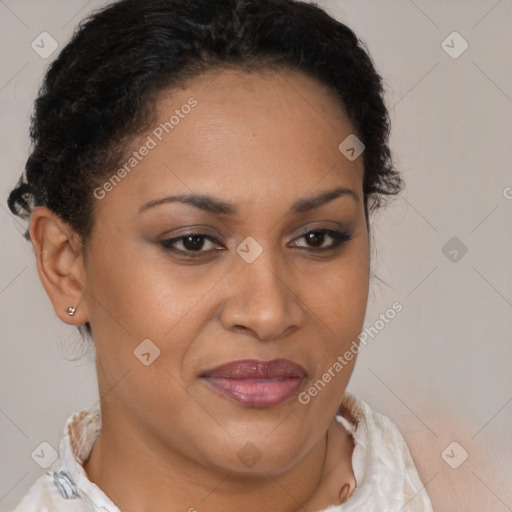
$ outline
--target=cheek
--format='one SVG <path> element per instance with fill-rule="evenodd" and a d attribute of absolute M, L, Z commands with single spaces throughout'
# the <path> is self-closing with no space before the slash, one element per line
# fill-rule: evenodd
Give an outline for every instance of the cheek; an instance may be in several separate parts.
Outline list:
<path fill-rule="evenodd" d="M 118 243 L 110 242 L 97 249 L 91 261 L 87 277 L 87 285 L 90 301 L 90 320 L 98 334 L 110 329 L 110 336 L 115 330 L 122 336 L 133 340 L 153 337 L 161 337 L 173 327 L 198 301 L 201 295 L 201 288 L 193 278 L 193 272 L 187 271 L 180 272 L 163 257 L 155 258 L 154 249 L 150 250 L 143 247 L 121 247 Z M 114 254 L 111 248 L 115 246 L 118 250 Z"/>
<path fill-rule="evenodd" d="M 324 273 L 319 273 L 316 278 L 315 295 L 312 299 L 311 305 L 318 316 L 330 329 L 331 333 L 338 342 L 332 345 L 328 351 L 343 349 L 343 344 L 350 343 L 361 332 L 366 312 L 369 287 L 369 265 L 367 247 L 364 238 L 355 244 L 334 264 L 327 267 Z"/>
<path fill-rule="evenodd" d="M 311 305 L 318 319 L 318 329 L 324 334 L 320 336 L 322 350 L 317 351 L 318 365 L 305 390 L 305 394 L 298 398 L 303 407 L 312 407 L 323 418 L 328 419 L 330 412 L 339 406 L 340 397 L 347 386 L 354 368 L 359 350 L 359 336 L 363 328 L 367 305 L 369 281 L 369 266 L 366 239 L 363 238 L 341 257 L 335 265 L 330 266 L 325 276 L 318 275 L 315 295 L 312 299 Z M 326 417 L 322 411 L 327 411 Z"/>

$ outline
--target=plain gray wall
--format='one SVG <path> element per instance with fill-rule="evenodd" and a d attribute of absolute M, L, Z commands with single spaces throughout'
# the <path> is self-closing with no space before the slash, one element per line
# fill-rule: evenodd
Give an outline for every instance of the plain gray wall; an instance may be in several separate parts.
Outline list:
<path fill-rule="evenodd" d="M 375 278 L 371 286 L 366 326 L 371 326 L 396 300 L 403 304 L 403 311 L 371 340 L 361 353 L 349 389 L 391 418 L 403 432 L 437 511 L 498 512 L 512 508 L 512 341 L 512 68 L 509 50 L 512 46 L 512 2 L 508 0 L 463 1 L 419 0 L 327 0 L 318 3 L 352 28 L 365 41 L 385 82 L 392 121 L 392 148 L 407 185 L 404 194 L 372 220 L 375 236 L 374 271 L 385 284 Z M 64 422 L 72 412 L 92 407 L 98 400 L 92 355 L 71 363 L 80 341 L 75 329 L 58 321 L 37 275 L 32 246 L 20 236 L 26 225 L 8 212 L 6 199 L 23 168 L 29 149 L 28 131 L 30 114 L 45 67 L 57 54 L 42 59 L 30 46 L 41 32 L 49 32 L 62 49 L 79 20 L 103 2 L 78 0 L 5 0 L 0 2 L 1 44 L 0 105 L 1 109 L 0 296 L 2 339 L 0 413 L 1 449 L 0 510 L 11 510 L 43 470 L 31 459 L 31 453 L 43 440 L 58 448 Z M 468 452 L 468 459 L 455 470 L 441 456 L 452 442 L 459 443 L 447 452 L 453 461 Z M 466 40 L 469 47 L 457 57 Z"/>

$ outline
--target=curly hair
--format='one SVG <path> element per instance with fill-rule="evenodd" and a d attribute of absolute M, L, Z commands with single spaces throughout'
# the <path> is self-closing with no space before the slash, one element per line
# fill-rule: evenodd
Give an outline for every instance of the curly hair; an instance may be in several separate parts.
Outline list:
<path fill-rule="evenodd" d="M 405 183 L 394 168 L 388 143 L 390 124 L 381 77 L 376 71 L 365 44 L 351 30 L 315 4 L 297 0 L 121 0 L 92 13 L 80 23 L 70 41 L 48 68 L 35 103 L 30 126 L 31 150 L 24 172 L 7 199 L 12 213 L 26 220 L 35 206 L 47 206 L 76 232 L 85 246 L 94 224 L 94 190 L 119 165 L 133 138 L 147 129 L 155 118 L 157 94 L 181 86 L 203 72 L 228 67 L 251 71 L 286 68 L 299 71 L 328 86 L 346 113 L 358 137 L 365 144 L 363 186 L 365 210 L 372 195 L 371 211 L 382 206 L 384 197 L 399 193 Z M 91 336 L 90 324 L 86 323 L 84 332 Z M 29 227 L 23 237 L 30 240 Z"/>

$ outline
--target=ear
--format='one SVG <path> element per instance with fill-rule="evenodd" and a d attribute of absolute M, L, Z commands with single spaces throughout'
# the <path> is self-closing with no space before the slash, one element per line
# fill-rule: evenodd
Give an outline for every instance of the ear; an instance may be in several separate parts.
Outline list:
<path fill-rule="evenodd" d="M 88 313 L 85 298 L 85 286 L 82 245 L 79 236 L 61 219 L 54 212 L 43 206 L 37 206 L 32 210 L 29 232 L 35 253 L 38 273 L 43 286 L 52 304 L 56 314 L 64 323 L 74 325 L 82 325 L 88 321 Z M 67 307 L 77 307 L 74 315 L 70 316 L 67 312 Z"/>

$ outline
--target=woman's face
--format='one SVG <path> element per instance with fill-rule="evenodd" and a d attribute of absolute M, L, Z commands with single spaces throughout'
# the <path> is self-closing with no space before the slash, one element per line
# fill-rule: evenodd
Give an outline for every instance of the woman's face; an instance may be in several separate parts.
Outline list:
<path fill-rule="evenodd" d="M 189 83 L 188 87 L 162 96 L 157 102 L 158 120 L 134 145 L 123 172 L 96 191 L 95 223 L 83 268 L 84 302 L 97 350 L 97 366 L 104 416 L 111 430 L 129 430 L 150 448 L 181 454 L 208 467 L 237 472 L 282 472 L 298 461 L 323 436 L 338 407 L 356 360 L 338 362 L 360 334 L 366 310 L 369 281 L 369 247 L 362 188 L 363 156 L 349 161 L 337 146 L 354 131 L 334 97 L 316 81 L 296 72 L 252 74 L 226 70 L 207 73 Z M 283 358 L 301 367 L 306 374 L 295 373 L 297 366 L 280 366 L 266 380 L 232 366 L 230 374 L 209 372 L 217 367 L 237 360 L 269 361 Z M 175 196 L 202 196 L 188 202 L 167 200 L 147 206 L 153 201 Z M 337 188 L 350 191 L 314 200 Z M 332 233 L 349 233 L 339 246 Z"/>

